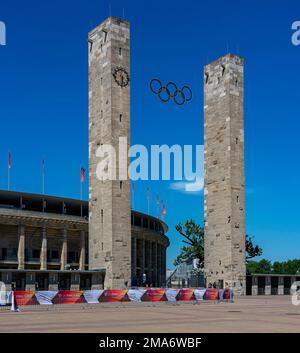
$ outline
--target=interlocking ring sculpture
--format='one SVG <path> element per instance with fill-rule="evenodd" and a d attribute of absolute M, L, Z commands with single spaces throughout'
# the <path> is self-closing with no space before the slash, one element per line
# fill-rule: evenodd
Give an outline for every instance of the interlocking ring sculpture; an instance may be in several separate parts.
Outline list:
<path fill-rule="evenodd" d="M 164 87 L 159 79 L 152 79 L 150 82 L 150 90 L 156 95 L 157 95 L 162 102 L 167 103 L 170 99 L 174 99 L 175 104 L 181 106 L 188 102 L 192 100 L 193 93 L 190 87 L 186 85 L 182 86 L 180 90 L 174 82 L 170 82 L 166 85 Z"/>

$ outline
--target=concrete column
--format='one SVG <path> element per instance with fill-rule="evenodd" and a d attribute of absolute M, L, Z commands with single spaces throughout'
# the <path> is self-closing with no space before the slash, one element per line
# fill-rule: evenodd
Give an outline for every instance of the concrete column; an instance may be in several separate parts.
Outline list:
<path fill-rule="evenodd" d="M 164 248 L 161 244 L 160 249 L 160 274 L 161 282 L 161 286 L 164 286 L 165 284 L 164 280 L 165 276 L 164 271 Z"/>
<path fill-rule="evenodd" d="M 71 276 L 71 283 L 70 290 L 76 291 L 80 290 L 80 274 L 78 273 L 72 273 Z"/>
<path fill-rule="evenodd" d="M 149 283 L 152 287 L 153 285 L 153 273 L 152 266 L 153 268 L 152 261 L 152 243 L 153 242 L 149 241 L 149 260 L 148 267 L 149 279 Z"/>
<path fill-rule="evenodd" d="M 142 282 L 144 286 L 144 282 L 145 266 L 145 239 L 142 239 L 142 264 L 141 268 L 142 278 Z"/>
<path fill-rule="evenodd" d="M 10 272 L 3 272 L 2 275 L 1 281 L 2 279 L 2 281 L 5 285 L 6 291 L 11 291 L 12 289 L 12 273 Z"/>
<path fill-rule="evenodd" d="M 19 241 L 18 248 L 18 268 L 19 270 L 23 270 L 25 267 L 25 226 L 21 225 L 18 228 Z"/>
<path fill-rule="evenodd" d="M 49 291 L 57 291 L 58 289 L 58 274 L 53 272 L 50 272 L 49 275 L 49 288 L 48 286 Z"/>
<path fill-rule="evenodd" d="M 159 243 L 157 245 L 157 267 L 158 281 L 158 285 L 160 288 L 161 284 L 161 247 Z"/>
<path fill-rule="evenodd" d="M 133 237 L 132 240 L 132 277 L 135 278 L 136 278 L 137 256 L 137 241 L 135 237 Z"/>
<path fill-rule="evenodd" d="M 65 270 L 67 263 L 67 229 L 63 229 L 63 240 L 61 254 L 60 268 L 61 270 Z"/>
<path fill-rule="evenodd" d="M 31 273 L 26 273 L 26 280 L 25 291 L 29 291 L 31 292 L 36 290 L 35 279 L 35 273 L 33 272 Z"/>
<path fill-rule="evenodd" d="M 278 295 L 284 295 L 284 278 L 283 276 L 279 276 L 278 279 Z"/>
<path fill-rule="evenodd" d="M 251 295 L 255 296 L 258 295 L 258 278 L 256 276 L 252 276 L 252 282 Z"/>
<path fill-rule="evenodd" d="M 40 255 L 40 270 L 47 270 L 47 229 L 45 225 L 42 229 L 42 243 Z"/>
<path fill-rule="evenodd" d="M 271 295 L 271 278 L 270 276 L 266 276 L 265 279 L 265 295 Z"/>
<path fill-rule="evenodd" d="M 158 269 L 158 243 L 155 243 L 154 249 L 155 253 L 155 266 L 154 270 L 155 278 L 155 287 L 158 287 L 159 286 Z"/>
<path fill-rule="evenodd" d="M 85 269 L 85 237 L 85 231 L 81 231 L 80 234 L 80 241 L 81 245 L 80 254 L 79 266 L 79 270 L 84 271 Z"/>
<path fill-rule="evenodd" d="M 163 285 L 166 286 L 166 248 L 164 247 L 162 247 L 162 268 L 163 274 L 162 278 L 163 282 Z"/>
<path fill-rule="evenodd" d="M 291 279 L 291 286 L 292 286 L 295 281 L 296 281 L 296 277 L 294 276 L 292 276 Z M 291 288 L 290 286 L 290 294 L 291 292 Z"/>
<path fill-rule="evenodd" d="M 92 282 L 91 289 L 94 290 L 99 290 L 104 289 L 104 275 L 100 273 L 93 273 L 92 276 Z"/>

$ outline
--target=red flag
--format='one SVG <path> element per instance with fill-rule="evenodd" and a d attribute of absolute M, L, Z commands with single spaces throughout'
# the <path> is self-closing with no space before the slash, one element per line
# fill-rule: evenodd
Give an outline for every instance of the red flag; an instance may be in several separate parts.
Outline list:
<path fill-rule="evenodd" d="M 8 156 L 8 168 L 11 169 L 11 154 L 9 151 Z"/>
<path fill-rule="evenodd" d="M 163 219 L 166 214 L 166 210 L 164 202 L 162 200 L 162 217 Z"/>
<path fill-rule="evenodd" d="M 82 167 L 81 166 L 81 170 L 80 177 L 81 183 L 84 183 L 85 179 L 85 169 Z"/>

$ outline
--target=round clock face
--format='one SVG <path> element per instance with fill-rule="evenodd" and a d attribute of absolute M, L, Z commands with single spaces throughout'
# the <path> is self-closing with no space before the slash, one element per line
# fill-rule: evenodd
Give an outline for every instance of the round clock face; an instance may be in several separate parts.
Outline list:
<path fill-rule="evenodd" d="M 113 76 L 116 82 L 120 87 L 124 87 L 128 86 L 130 80 L 128 72 L 123 68 L 121 67 L 116 67 L 113 72 Z"/>

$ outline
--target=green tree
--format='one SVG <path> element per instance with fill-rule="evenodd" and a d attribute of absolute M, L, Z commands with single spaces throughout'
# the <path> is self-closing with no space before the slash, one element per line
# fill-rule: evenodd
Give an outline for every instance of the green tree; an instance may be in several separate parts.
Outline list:
<path fill-rule="evenodd" d="M 193 219 L 189 219 L 183 224 L 179 223 L 175 227 L 178 233 L 184 238 L 183 241 L 184 245 L 181 249 L 179 254 L 174 261 L 174 265 L 177 266 L 182 263 L 191 263 L 194 259 L 198 259 L 198 268 L 203 268 L 204 260 L 204 230 L 201 226 L 196 224 L 196 223 Z"/>
<path fill-rule="evenodd" d="M 268 274 L 272 273 L 272 262 L 266 259 L 263 259 L 257 262 L 255 261 L 249 261 L 247 264 L 247 272 L 252 274 L 256 273 L 257 274 Z"/>
<path fill-rule="evenodd" d="M 258 262 L 258 272 L 256 273 L 268 274 L 272 272 L 272 265 L 271 261 L 270 261 L 266 259 L 263 259 Z"/>
<path fill-rule="evenodd" d="M 287 273 L 284 271 L 286 270 L 285 268 L 285 264 L 284 262 L 280 262 L 276 261 L 275 263 L 274 261 L 272 268 L 272 272 L 275 274 L 283 274 Z"/>
<path fill-rule="evenodd" d="M 298 259 L 292 259 L 294 260 L 289 260 L 285 262 L 282 263 L 284 274 L 299 274 L 300 272 L 300 260 Z"/>
<path fill-rule="evenodd" d="M 255 261 L 248 261 L 247 264 L 247 273 L 252 274 L 257 273 L 261 273 L 260 268 L 259 262 Z"/>
<path fill-rule="evenodd" d="M 204 265 L 204 228 L 197 224 L 193 219 L 188 219 L 184 224 L 180 223 L 176 225 L 175 229 L 183 238 L 183 242 L 185 245 L 180 249 L 180 253 L 174 261 L 174 265 L 177 266 L 182 263 L 191 263 L 194 259 L 198 259 L 197 265 L 199 269 L 202 269 Z M 246 236 L 246 261 L 262 254 L 262 249 L 257 245 L 253 245 L 253 237 Z"/>
<path fill-rule="evenodd" d="M 261 247 L 257 245 L 254 245 L 253 241 L 253 237 L 246 235 L 246 259 L 247 261 L 255 257 L 260 256 L 262 255 L 263 251 Z"/>
<path fill-rule="evenodd" d="M 276 261 L 272 264 L 269 260 L 263 259 L 262 260 L 257 262 L 255 261 L 249 261 L 247 264 L 247 272 L 250 273 L 268 273 L 279 274 L 296 275 L 300 273 L 300 260 L 298 259 L 288 260 L 284 262 L 282 262 Z"/>

